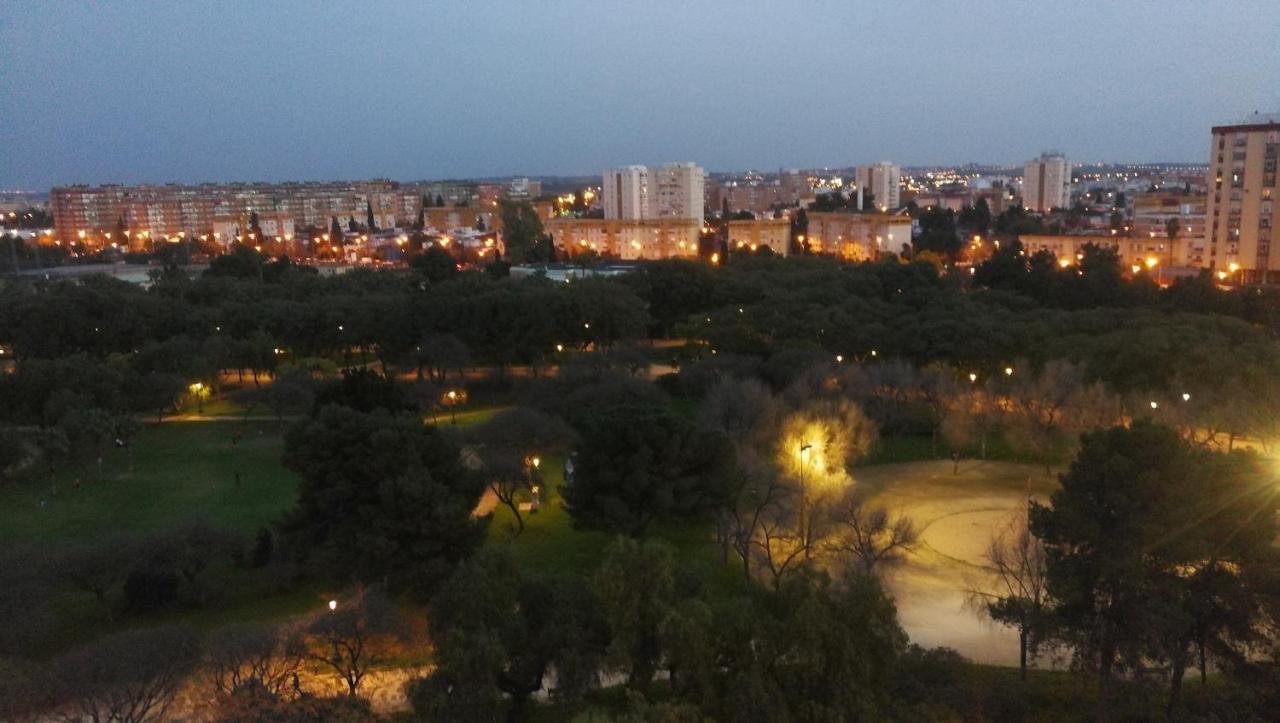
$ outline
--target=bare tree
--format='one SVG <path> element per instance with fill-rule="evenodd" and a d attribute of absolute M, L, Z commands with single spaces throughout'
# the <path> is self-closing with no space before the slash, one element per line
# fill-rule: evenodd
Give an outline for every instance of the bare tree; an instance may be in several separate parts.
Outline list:
<path fill-rule="evenodd" d="M 1019 636 L 1020 672 L 1022 679 L 1026 680 L 1029 657 L 1034 658 L 1040 643 L 1039 635 L 1047 606 L 1047 558 L 1045 546 L 1029 530 L 1027 509 L 1023 508 L 1014 512 L 992 539 L 983 558 L 990 574 L 986 583 L 970 584 L 970 598 L 984 615 L 997 622 L 1017 629 Z"/>
<path fill-rule="evenodd" d="M 373 591 L 364 591 L 351 600 L 337 602 L 334 608 L 317 615 L 306 628 L 305 637 L 308 658 L 332 669 L 347 686 L 349 695 L 356 696 L 363 681 L 371 669 L 393 655 L 399 649 L 404 631 L 396 611 L 381 594 Z"/>
<path fill-rule="evenodd" d="M 211 639 L 206 657 L 206 664 L 217 694 L 230 695 L 249 688 L 255 688 L 275 696 L 285 696 L 306 657 L 306 649 L 299 630 L 287 626 L 255 625 L 250 624 L 219 629 Z"/>
<path fill-rule="evenodd" d="M 758 535 L 762 533 L 761 526 L 776 520 L 779 514 L 779 508 L 794 491 L 787 487 L 775 468 L 759 458 L 752 450 L 744 449 L 738 455 L 739 485 L 731 499 L 731 505 L 718 515 L 718 530 L 726 550 L 730 548 L 737 554 L 742 564 L 744 577 L 750 581 L 752 574 L 752 563 Z"/>
<path fill-rule="evenodd" d="M 931 450 L 934 457 L 938 456 L 937 443 L 942 426 L 954 407 L 963 401 L 962 389 L 957 381 L 955 370 L 934 364 L 919 371 L 919 397 L 929 417 L 931 433 Z"/>
<path fill-rule="evenodd" d="M 540 482 L 541 455 L 563 450 L 573 438 L 573 432 L 561 419 L 527 407 L 517 407 L 498 414 L 474 435 L 479 444 L 479 456 L 490 489 L 501 503 L 511 510 L 517 525 L 512 537 L 524 532 L 525 522 L 520 510 L 520 498 Z"/>
<path fill-rule="evenodd" d="M 873 575 L 901 563 L 918 544 L 919 534 L 912 520 L 905 516 L 892 517 L 886 507 L 870 505 L 865 492 L 854 490 L 845 495 L 833 508 L 832 523 L 835 530 L 826 546 L 837 555 L 849 557 L 864 575 Z"/>
<path fill-rule="evenodd" d="M 755 380 L 724 379 L 717 383 L 708 394 L 699 412 L 698 422 L 703 428 L 724 433 L 739 450 L 746 448 L 766 449 L 776 436 L 783 406 L 762 382 Z"/>
<path fill-rule="evenodd" d="M 1004 417 L 1004 407 L 1001 402 L 1001 397 L 988 387 L 976 387 L 959 394 L 954 403 L 947 411 L 940 424 L 940 431 L 944 439 L 953 450 L 958 452 L 972 447 L 977 444 L 980 458 L 986 459 L 988 442 L 999 428 Z"/>
<path fill-rule="evenodd" d="M 198 643 L 194 632 L 187 627 L 167 626 L 156 628 L 131 630 L 106 637 L 62 656 L 53 665 L 57 682 L 59 707 L 66 716 L 95 723 L 114 721 L 126 723 L 165 719 L 168 710 L 198 659 Z"/>
<path fill-rule="evenodd" d="M 52 561 L 53 573 L 58 579 L 76 590 L 91 594 L 110 620 L 113 616 L 109 594 L 123 580 L 138 554 L 138 543 L 132 538 L 119 536 L 101 540 L 93 544 L 74 547 L 57 554 Z"/>
<path fill-rule="evenodd" d="M 1068 362 L 1055 360 L 1050 362 L 1037 374 L 1022 374 L 1013 384 L 1010 395 L 1014 410 L 1013 441 L 1043 460 L 1047 474 L 1050 470 L 1055 452 L 1062 440 L 1069 417 L 1069 405 L 1080 392 L 1082 384 L 1078 370 Z"/>
<path fill-rule="evenodd" d="M 764 515 L 758 520 L 751 541 L 757 565 L 769 574 L 774 588 L 778 590 L 785 575 L 804 561 L 809 550 L 802 533 L 796 495 L 791 495 L 782 503 L 767 508 Z"/>

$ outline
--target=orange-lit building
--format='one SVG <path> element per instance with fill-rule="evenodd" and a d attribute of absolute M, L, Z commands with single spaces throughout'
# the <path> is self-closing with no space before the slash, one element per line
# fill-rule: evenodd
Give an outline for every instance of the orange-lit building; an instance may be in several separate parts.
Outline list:
<path fill-rule="evenodd" d="M 1143 267 L 1183 268 L 1195 265 L 1187 263 L 1187 245 L 1183 239 L 1170 240 L 1162 236 L 1128 236 L 1104 235 L 1022 235 L 1020 239 L 1027 254 L 1032 255 L 1042 250 L 1050 251 L 1063 266 L 1073 264 L 1084 251 L 1085 246 L 1092 244 L 1099 247 L 1115 249 L 1124 268 Z"/>
<path fill-rule="evenodd" d="M 787 218 L 776 219 L 768 218 L 751 220 L 732 220 L 727 223 L 728 233 L 728 244 L 731 249 L 749 249 L 754 251 L 761 247 L 769 247 L 775 255 L 784 256 L 789 255 L 791 235 L 791 220 Z"/>
<path fill-rule="evenodd" d="M 586 219 L 565 217 L 548 220 L 544 226 L 558 249 L 570 257 L 580 253 L 592 252 L 625 260 L 656 259 L 697 256 L 702 225 L 695 219 L 660 218 L 650 219 Z"/>
<path fill-rule="evenodd" d="M 812 252 L 835 254 L 849 260 L 873 260 L 885 252 L 900 253 L 904 245 L 910 243 L 912 236 L 912 219 L 907 215 L 888 213 L 807 212 L 808 226 L 805 240 Z"/>

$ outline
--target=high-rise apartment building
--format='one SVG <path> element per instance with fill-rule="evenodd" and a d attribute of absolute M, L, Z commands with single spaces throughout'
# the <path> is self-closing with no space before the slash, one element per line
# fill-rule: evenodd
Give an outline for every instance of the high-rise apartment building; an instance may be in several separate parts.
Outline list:
<path fill-rule="evenodd" d="M 602 187 L 602 202 L 606 219 L 625 219 L 632 220 L 649 217 L 650 199 L 649 169 L 641 165 L 632 165 L 609 170 L 604 173 Z"/>
<path fill-rule="evenodd" d="M 1022 188 L 1022 201 L 1025 208 L 1032 211 L 1047 212 L 1055 208 L 1066 208 L 1069 203 L 1069 187 L 1071 180 L 1071 165 L 1062 154 L 1047 152 L 1025 164 Z"/>
<path fill-rule="evenodd" d="M 704 219 L 704 193 L 705 173 L 703 169 L 694 163 L 669 163 L 650 173 L 656 192 L 652 196 L 653 210 L 652 217 L 659 218 L 695 219 L 701 224 Z"/>
<path fill-rule="evenodd" d="M 1208 181 L 1210 186 L 1207 208 L 1207 250 L 1209 267 L 1242 275 L 1241 281 L 1266 283 L 1280 279 L 1280 254 L 1270 253 L 1276 226 L 1280 224 L 1280 204 L 1276 203 L 1277 162 L 1280 151 L 1280 114 L 1254 114 L 1237 125 L 1213 127 Z"/>
<path fill-rule="evenodd" d="M 703 218 L 705 171 L 694 163 L 671 163 L 658 168 L 652 169 L 639 165 L 626 166 L 606 171 L 603 176 L 602 200 L 606 219 L 632 220 L 658 218 L 694 219 L 701 223 Z"/>
<path fill-rule="evenodd" d="M 864 194 L 870 194 L 876 208 L 882 211 L 899 208 L 900 204 L 901 170 L 898 165 L 886 161 L 866 166 L 860 166 L 855 169 L 855 183 Z"/>

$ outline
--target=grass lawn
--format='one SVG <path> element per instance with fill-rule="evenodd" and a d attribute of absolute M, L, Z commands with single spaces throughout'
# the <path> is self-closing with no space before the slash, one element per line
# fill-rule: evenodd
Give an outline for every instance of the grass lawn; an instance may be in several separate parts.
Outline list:
<path fill-rule="evenodd" d="M 250 534 L 291 506 L 297 479 L 281 465 L 283 423 L 177 422 L 144 425 L 134 442 L 134 468 L 131 472 L 127 452 L 113 448 L 104 455 L 101 475 L 94 460 L 66 465 L 50 480 L 44 476 L 18 484 L 0 486 L 0 540 L 8 542 L 41 542 L 88 539 L 113 532 L 146 533 L 200 516 L 215 526 Z M 243 430 L 243 438 L 236 444 L 231 443 L 234 430 Z M 235 479 L 237 470 L 242 477 L 239 486 Z"/>
<path fill-rule="evenodd" d="M 514 515 L 501 503 L 493 510 L 487 543 L 492 546 L 507 546 L 516 562 L 536 573 L 548 575 L 590 575 L 602 561 L 605 549 L 615 537 L 602 531 L 575 529 L 569 514 L 562 505 L 559 488 L 563 485 L 563 458 L 547 456 L 541 468 L 544 480 L 541 509 L 536 515 L 524 512 L 525 530 L 516 538 L 511 537 L 515 527 Z M 726 565 L 721 560 L 719 547 L 709 526 L 703 523 L 656 522 L 649 532 L 648 538 L 661 540 L 675 547 L 678 564 L 690 567 L 713 588 L 726 593 L 739 590 L 744 584 L 740 569 L 732 560 Z"/>

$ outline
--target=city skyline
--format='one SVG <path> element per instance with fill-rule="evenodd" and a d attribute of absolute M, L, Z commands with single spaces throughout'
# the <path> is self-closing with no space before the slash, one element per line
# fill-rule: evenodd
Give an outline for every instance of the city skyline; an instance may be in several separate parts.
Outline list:
<path fill-rule="evenodd" d="M 1016 13 L 1006 4 L 985 3 L 961 7 L 813 5 L 742 10 L 728 6 L 609 8 L 563 4 L 544 9 L 381 4 L 369 10 L 293 6 L 204 8 L 119 4 L 108 6 L 28 5 L 0 10 L 0 31 L 9 71 L 0 78 L 0 140 L 5 148 L 0 188 L 34 190 L 70 183 L 137 183 L 595 175 L 605 168 L 686 157 L 712 172 L 754 169 L 845 167 L 892 159 L 903 166 L 985 163 L 1016 165 L 1054 147 L 1076 162 L 1208 162 L 1203 129 L 1280 107 L 1280 51 L 1275 44 L 1280 22 L 1261 2 L 1217 7 L 1124 6 L 1089 14 L 1045 8 Z M 1233 54 L 1218 53 L 1202 39 L 1208 26 L 1233 27 Z"/>

